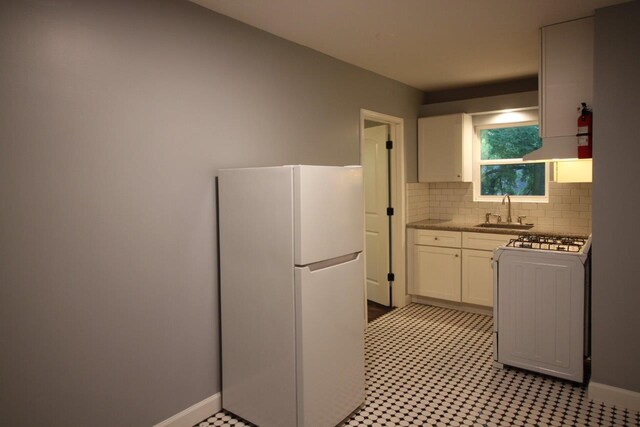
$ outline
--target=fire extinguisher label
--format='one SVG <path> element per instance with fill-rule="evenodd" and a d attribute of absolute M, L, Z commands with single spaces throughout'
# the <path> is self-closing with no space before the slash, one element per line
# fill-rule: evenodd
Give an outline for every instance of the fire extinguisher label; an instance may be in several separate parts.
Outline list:
<path fill-rule="evenodd" d="M 579 126 L 578 129 L 578 134 L 584 134 L 588 133 L 588 126 Z"/>
<path fill-rule="evenodd" d="M 587 146 L 589 145 L 588 140 L 588 135 L 583 135 L 585 136 L 578 136 L 578 140 L 577 145 L 580 146 Z"/>

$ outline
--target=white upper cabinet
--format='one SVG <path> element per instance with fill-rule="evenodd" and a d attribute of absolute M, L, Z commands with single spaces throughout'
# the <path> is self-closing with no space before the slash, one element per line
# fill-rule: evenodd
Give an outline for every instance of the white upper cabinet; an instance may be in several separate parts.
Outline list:
<path fill-rule="evenodd" d="M 543 139 L 543 147 L 524 156 L 524 160 L 577 159 L 577 120 L 581 103 L 584 102 L 591 106 L 593 101 L 593 71 L 594 25 L 593 16 L 580 19 L 542 27 L 541 32 L 541 55 L 539 75 L 539 85 L 540 135 Z"/>
<path fill-rule="evenodd" d="M 541 64 L 539 77 L 540 81 L 540 132 L 542 138 L 571 136 L 575 140 L 577 129 L 578 108 L 583 101 L 592 106 L 593 98 L 593 61 L 594 39 L 594 22 L 593 17 L 580 19 L 544 27 L 541 30 Z"/>
<path fill-rule="evenodd" d="M 471 182 L 472 178 L 471 158 L 472 140 L 472 125 L 471 116 L 462 113 L 422 118 L 418 119 L 418 130 L 419 182 Z"/>

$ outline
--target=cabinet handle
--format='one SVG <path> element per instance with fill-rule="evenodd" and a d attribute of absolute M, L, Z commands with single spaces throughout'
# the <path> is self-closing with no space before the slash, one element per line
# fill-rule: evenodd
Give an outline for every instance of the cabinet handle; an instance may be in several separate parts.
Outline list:
<path fill-rule="evenodd" d="M 457 254 L 453 255 L 456 257 L 459 257 L 459 255 Z"/>
<path fill-rule="evenodd" d="M 439 240 L 438 237 L 434 237 L 434 240 Z"/>

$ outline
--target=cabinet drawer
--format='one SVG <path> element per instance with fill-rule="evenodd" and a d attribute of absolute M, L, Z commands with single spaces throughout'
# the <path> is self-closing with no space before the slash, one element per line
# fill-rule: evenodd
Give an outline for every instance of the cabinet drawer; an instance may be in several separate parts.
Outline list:
<path fill-rule="evenodd" d="M 461 232 L 434 230 L 415 230 L 414 238 L 415 236 L 414 244 L 435 246 L 461 248 Z"/>
<path fill-rule="evenodd" d="M 516 235 L 498 234 L 488 233 L 462 232 L 462 246 L 463 248 L 493 251 L 498 247 L 508 243 L 510 239 L 514 239 L 518 236 Z"/>

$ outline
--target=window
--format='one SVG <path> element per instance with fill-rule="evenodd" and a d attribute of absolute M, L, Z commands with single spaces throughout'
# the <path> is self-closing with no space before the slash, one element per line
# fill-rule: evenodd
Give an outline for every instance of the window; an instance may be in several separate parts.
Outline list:
<path fill-rule="evenodd" d="M 474 201 L 500 201 L 503 194 L 511 194 L 513 201 L 526 202 L 548 202 L 548 169 L 545 162 L 526 162 L 521 159 L 524 155 L 543 146 L 538 133 L 538 122 L 521 122 L 519 123 L 495 124 L 476 126 L 476 131 L 474 145 Z"/>

